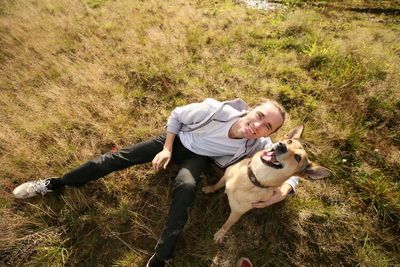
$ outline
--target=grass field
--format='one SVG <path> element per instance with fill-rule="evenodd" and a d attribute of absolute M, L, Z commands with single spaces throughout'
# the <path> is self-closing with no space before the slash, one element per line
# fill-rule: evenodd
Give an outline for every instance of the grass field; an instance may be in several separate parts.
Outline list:
<path fill-rule="evenodd" d="M 206 0 L 128 0 L 0 0 L 0 266 L 143 266 L 153 250 L 162 229 L 169 204 L 171 186 L 177 168 L 172 166 L 156 175 L 148 164 L 120 171 L 78 189 L 72 188 L 27 200 L 14 200 L 11 193 L 14 187 L 23 182 L 51 176 L 58 176 L 100 154 L 138 142 L 163 132 L 167 118 L 174 107 L 211 97 L 220 100 L 240 98 L 253 105 L 261 97 L 274 98 L 284 105 L 290 115 L 282 130 L 273 136 L 274 141 L 298 123 L 305 122 L 304 142 L 312 160 L 331 169 L 335 175 L 331 179 L 313 182 L 301 180 L 297 195 L 266 209 L 251 210 L 235 225 L 222 245 L 213 244 L 213 234 L 229 215 L 228 201 L 222 191 L 211 195 L 197 194 L 195 206 L 177 248 L 172 266 L 233 266 L 238 257 L 247 256 L 258 266 L 400 266 L 400 2 L 355 0 L 333 1 L 282 1 L 288 8 L 269 12 L 248 9 L 238 1 Z M 222 172 L 212 166 L 200 186 L 216 182 Z"/>

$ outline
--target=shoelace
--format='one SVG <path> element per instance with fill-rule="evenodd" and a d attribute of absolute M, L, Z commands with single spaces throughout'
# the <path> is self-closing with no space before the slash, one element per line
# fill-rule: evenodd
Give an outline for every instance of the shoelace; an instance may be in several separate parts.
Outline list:
<path fill-rule="evenodd" d="M 43 195 L 48 192 L 48 189 L 46 187 L 49 183 L 49 181 L 45 180 L 40 180 L 33 182 L 33 184 L 28 188 L 28 192 L 31 193 L 39 193 Z"/>

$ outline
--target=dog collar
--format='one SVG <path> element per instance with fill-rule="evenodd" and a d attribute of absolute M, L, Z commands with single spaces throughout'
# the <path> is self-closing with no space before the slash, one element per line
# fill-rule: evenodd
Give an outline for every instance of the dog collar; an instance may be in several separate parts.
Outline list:
<path fill-rule="evenodd" d="M 257 179 L 250 165 L 251 161 L 248 164 L 247 173 L 248 171 L 248 176 L 251 182 L 256 186 L 262 188 L 269 188 L 269 186 L 265 186 L 260 183 Z"/>

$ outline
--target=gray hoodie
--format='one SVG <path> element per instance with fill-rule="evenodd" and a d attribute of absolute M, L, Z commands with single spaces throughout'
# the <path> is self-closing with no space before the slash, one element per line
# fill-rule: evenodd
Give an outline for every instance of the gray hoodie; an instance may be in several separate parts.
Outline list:
<path fill-rule="evenodd" d="M 249 107 L 243 100 L 239 98 L 232 101 L 226 101 L 222 102 L 209 98 L 200 103 L 195 103 L 175 108 L 172 112 L 166 127 L 168 132 L 171 132 L 178 135 L 180 131 L 186 132 L 193 131 L 193 132 L 198 131 L 207 132 L 207 125 L 212 121 L 226 122 L 232 119 L 241 117 L 245 115 Z M 232 156 L 226 156 L 212 157 L 218 166 L 224 168 L 246 157 L 250 157 L 257 152 L 270 146 L 273 144 L 271 138 L 266 137 L 255 139 L 248 139 L 244 145 Z M 293 176 L 284 183 L 290 184 L 293 190 L 289 195 L 294 195 L 299 181 L 299 177 Z"/>
<path fill-rule="evenodd" d="M 194 131 L 192 132 L 200 131 L 204 133 L 207 131 L 207 125 L 212 121 L 226 122 L 245 115 L 249 107 L 242 99 L 236 99 L 232 101 L 226 101 L 222 102 L 209 98 L 200 103 L 195 103 L 175 108 L 172 112 L 167 124 L 167 131 L 178 135 L 180 131 L 185 132 Z M 271 138 L 267 137 L 268 138 L 248 139 L 244 145 L 232 156 L 225 156 L 213 157 L 217 165 L 224 168 L 236 162 L 245 157 L 250 156 L 256 152 L 272 144 Z"/>

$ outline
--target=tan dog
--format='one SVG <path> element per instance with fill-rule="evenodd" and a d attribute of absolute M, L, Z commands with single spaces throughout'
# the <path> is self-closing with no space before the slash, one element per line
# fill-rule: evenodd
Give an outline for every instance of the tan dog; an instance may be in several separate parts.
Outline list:
<path fill-rule="evenodd" d="M 290 131 L 281 142 L 277 142 L 267 149 L 257 152 L 253 157 L 244 159 L 226 169 L 225 173 L 217 184 L 210 186 L 206 186 L 202 188 L 203 192 L 208 193 L 212 193 L 225 185 L 225 192 L 228 196 L 231 212 L 229 217 L 223 226 L 214 234 L 214 242 L 221 242 L 225 234 L 238 219 L 249 210 L 253 208 L 252 204 L 261 201 L 267 201 L 272 195 L 275 188 L 280 186 L 289 178 L 294 175 L 313 179 L 320 179 L 333 176 L 330 170 L 309 161 L 308 156 L 302 145 L 297 139 L 299 139 L 304 129 L 304 125 L 299 125 Z"/>

